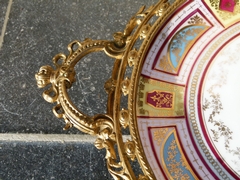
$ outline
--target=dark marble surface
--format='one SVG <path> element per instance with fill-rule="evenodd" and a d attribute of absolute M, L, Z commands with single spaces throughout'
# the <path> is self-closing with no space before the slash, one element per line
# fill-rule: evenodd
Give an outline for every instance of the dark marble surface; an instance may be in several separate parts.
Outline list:
<path fill-rule="evenodd" d="M 48 180 L 89 180 L 103 180 L 112 179 L 111 175 L 109 174 L 106 166 L 105 155 L 105 150 L 97 150 L 92 144 L 88 143 L 72 143 L 44 142 L 46 143 L 38 142 L 14 142 L 8 143 L 4 142 L 0 142 L 0 180 L 30 180 L 34 179 L 41 180 L 39 179 Z"/>
<path fill-rule="evenodd" d="M 14 141 L 8 142 L 0 140 L 0 179 L 3 180 L 30 180 L 35 179 L 39 180 L 41 179 L 48 180 L 52 179 L 61 180 L 102 180 L 113 179 L 108 171 L 106 163 L 105 154 L 105 149 L 99 150 L 93 145 L 93 142 L 65 142 L 57 141 L 51 142 L 43 141 L 45 142 L 37 141 Z M 136 160 L 130 162 L 137 177 L 142 173 Z"/>
<path fill-rule="evenodd" d="M 58 119 L 53 115 L 52 110 L 53 105 L 46 102 L 42 97 L 43 90 L 37 88 L 34 76 L 40 67 L 44 65 L 52 65 L 52 57 L 61 52 L 67 53 L 67 45 L 72 41 L 77 39 L 81 41 L 88 37 L 94 39 L 112 39 L 112 34 L 118 31 L 122 31 L 128 21 L 138 10 L 144 4 L 149 5 L 153 4 L 158 0 L 124 0 L 120 1 L 114 0 L 105 0 L 101 1 L 91 0 L 70 0 L 66 1 L 48 0 L 34 0 L 30 1 L 18 0 L 14 0 L 12 5 L 2 48 L 0 50 L 0 137 L 2 133 L 25 133 L 60 134 L 69 133 L 76 134 L 81 132 L 73 128 L 68 131 L 62 131 L 64 124 L 62 120 Z M 112 179 L 106 168 L 105 158 L 105 150 L 98 150 L 90 143 L 74 142 L 76 143 L 38 142 L 28 142 L 0 141 L 0 179 L 72 179 Z M 81 109 L 91 115 L 98 113 L 104 113 L 106 108 L 105 106 L 107 98 L 103 87 L 105 82 L 111 74 L 113 59 L 109 58 L 105 55 L 100 53 L 96 53 L 88 56 L 79 63 L 77 67 L 77 80 L 70 92 L 73 102 Z M 0 0 L 0 29 L 2 29 L 8 2 L 7 0 Z M 138 172 L 137 163 L 134 163 L 134 170 Z"/>
<path fill-rule="evenodd" d="M 88 37 L 95 39 L 112 39 L 112 34 L 118 31 L 122 31 L 128 21 L 138 10 L 143 4 L 150 5 L 157 1 L 155 0 L 142 0 L 138 1 L 126 0 L 121 1 L 111 0 L 98 1 L 92 0 L 46 1 L 33 1 L 15 0 L 12 5 L 9 19 L 2 49 L 0 51 L 0 133 L 4 133 L 8 132 L 15 133 L 80 133 L 76 130 L 65 131 L 61 130 L 64 125 L 63 121 L 54 117 L 51 111 L 53 105 L 46 102 L 41 96 L 43 90 L 37 88 L 34 75 L 42 65 L 52 65 L 51 58 L 60 52 L 67 53 L 67 45 L 72 41 L 76 39 L 81 41 Z M 79 108 L 91 115 L 105 112 L 105 106 L 107 97 L 103 88 L 104 82 L 110 77 L 113 60 L 99 53 L 88 56 L 82 60 L 77 68 L 77 81 L 74 85 L 71 95 L 73 101 L 77 104 Z M 1 8 L 9 2 L 1 0 Z"/>
<path fill-rule="evenodd" d="M 8 2 L 7 0 L 0 0 L 0 34 L 1 36 L 1 32 L 3 25 L 4 21 L 7 8 Z"/>

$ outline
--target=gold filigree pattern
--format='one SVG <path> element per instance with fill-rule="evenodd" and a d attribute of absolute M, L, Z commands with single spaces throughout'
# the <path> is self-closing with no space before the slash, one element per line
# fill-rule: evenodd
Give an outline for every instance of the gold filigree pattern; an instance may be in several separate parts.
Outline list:
<path fill-rule="evenodd" d="M 184 164 L 182 159 L 179 161 L 176 160 L 176 155 L 178 154 L 177 149 L 177 145 L 175 140 L 174 138 L 171 142 L 169 147 L 168 148 L 168 153 L 167 160 L 170 162 L 166 165 L 170 168 L 168 168 L 170 173 L 171 174 L 173 179 L 186 180 L 190 180 L 190 178 L 188 174 L 184 173 L 181 167 L 182 164 Z"/>
<path fill-rule="evenodd" d="M 154 116 L 152 117 L 161 116 L 165 117 L 170 116 L 183 116 L 184 114 L 183 96 L 184 92 L 184 87 L 163 82 L 151 79 L 149 79 L 145 77 L 140 77 L 138 88 L 138 113 L 139 115 Z M 148 87 L 152 87 L 149 89 L 152 91 L 147 91 Z M 157 110 L 161 108 L 161 111 Z"/>
<path fill-rule="evenodd" d="M 202 140 L 202 136 L 199 132 L 200 128 L 197 123 L 197 118 L 196 113 L 195 111 L 198 105 L 197 105 L 195 101 L 195 96 L 196 98 L 198 91 L 197 93 L 198 80 L 199 82 L 201 72 L 203 72 L 205 65 L 212 56 L 213 53 L 218 49 L 220 44 L 223 44 L 223 42 L 237 32 L 239 32 L 239 26 L 236 26 L 226 32 L 221 36 L 212 44 L 211 45 L 204 54 L 204 55 L 199 61 L 196 72 L 192 75 L 192 80 L 189 88 L 191 91 L 190 90 L 189 101 L 189 123 L 190 121 L 192 127 L 194 127 L 192 130 L 193 134 L 197 137 L 196 141 L 201 149 L 204 153 L 205 156 L 209 163 L 211 163 L 215 169 L 219 172 L 218 176 L 224 179 L 231 179 L 230 177 L 223 168 L 212 154 L 208 153 L 208 144 L 204 143 Z M 209 103 L 204 102 L 203 104 L 205 109 L 209 107 Z M 216 115 L 219 109 L 219 103 L 221 102 L 217 102 L 218 106 L 217 110 L 214 114 Z M 219 75 L 219 81 L 223 80 L 222 83 L 226 82 Z M 222 70 L 220 75 L 225 75 L 223 71 L 222 73 Z M 210 86 L 211 91 L 209 92 L 213 92 L 211 87 Z M 220 126 L 219 126 L 221 129 L 221 124 Z M 225 60 L 228 61 L 228 59 Z"/>
<path fill-rule="evenodd" d="M 168 56 L 169 63 L 171 64 L 175 72 L 177 71 L 180 64 L 182 60 L 185 53 L 181 53 L 183 52 L 181 51 L 186 52 L 191 45 L 192 45 L 196 38 L 200 36 L 205 30 L 206 27 L 204 26 L 187 26 L 177 32 L 172 39 L 169 45 Z M 178 65 L 174 65 L 172 58 L 171 60 L 171 55 L 174 55 L 175 57 L 175 64 L 177 64 Z M 183 49 L 184 46 L 184 51 Z"/>
<path fill-rule="evenodd" d="M 205 102 L 202 107 L 204 111 L 209 110 L 210 108 L 211 112 L 209 115 L 208 122 L 212 123 L 217 128 L 211 130 L 213 134 L 213 140 L 216 142 L 220 141 L 219 140 L 219 138 L 223 137 L 224 139 L 224 144 L 226 149 L 228 150 L 230 141 L 232 138 L 232 132 L 229 127 L 226 126 L 223 121 L 217 120 L 215 119 L 216 115 L 219 115 L 223 109 L 219 94 L 212 94 L 209 96 L 213 99 L 210 101 L 206 99 L 205 98 Z"/>
<path fill-rule="evenodd" d="M 239 2 L 238 0 L 235 1 L 236 4 L 235 5 L 234 11 L 233 12 L 221 11 L 220 6 L 221 0 L 210 0 L 209 3 L 210 1 L 212 8 L 213 6 L 216 11 L 217 9 L 217 11 L 221 17 L 225 20 L 228 18 L 231 18 L 231 16 L 234 16 L 240 13 Z"/>
<path fill-rule="evenodd" d="M 208 121 L 207 126 L 210 132 L 209 131 L 210 136 L 214 143 L 215 147 L 221 146 L 220 155 L 224 156 L 228 156 L 226 162 L 236 164 L 234 167 L 236 172 L 240 173 L 239 164 L 233 163 L 236 159 L 240 159 L 239 152 L 239 145 L 236 139 L 238 136 L 235 128 L 233 127 L 238 125 L 237 122 L 232 127 L 231 122 L 234 122 L 235 110 L 231 108 L 231 109 L 227 108 L 231 105 L 231 107 L 238 106 L 238 105 L 234 103 L 232 104 L 233 101 L 229 101 L 231 96 L 226 96 L 225 92 L 228 92 L 230 94 L 235 94 L 233 90 L 231 93 L 231 89 L 225 89 L 223 92 L 222 89 L 233 86 L 234 85 L 230 83 L 232 75 L 230 74 L 235 74 L 238 69 L 236 70 L 232 67 L 238 67 L 239 58 L 238 57 L 239 47 L 239 43 L 231 45 L 231 43 L 218 53 L 222 56 L 217 56 L 213 63 L 212 68 L 209 69 L 208 76 L 212 79 L 209 84 L 207 81 L 206 86 L 204 98 L 204 102 L 202 107 L 204 112 L 205 121 Z M 221 70 L 222 75 L 218 77 L 216 72 L 216 68 Z M 226 121 L 225 115 L 225 114 L 229 114 L 229 120 Z M 237 86 L 237 82 L 233 84 Z M 231 71 L 228 70 L 231 69 Z"/>
<path fill-rule="evenodd" d="M 174 71 L 168 60 L 167 56 L 165 54 L 164 57 L 163 55 L 161 59 L 160 57 L 159 67 L 164 71 L 168 72 L 173 73 Z"/>
<path fill-rule="evenodd" d="M 168 131 L 168 128 L 160 128 L 162 129 L 155 130 L 153 136 L 155 141 L 157 141 L 157 144 L 160 145 L 163 140 L 164 140 L 165 136 Z"/>
<path fill-rule="evenodd" d="M 174 93 L 170 92 L 161 91 L 157 90 L 150 92 L 147 93 L 147 103 L 151 105 L 156 108 L 162 109 L 164 108 L 168 109 L 172 109 L 174 105 Z"/>
<path fill-rule="evenodd" d="M 204 25 L 207 23 L 205 22 L 204 22 L 203 18 L 202 18 L 198 15 L 194 15 L 196 16 L 191 17 L 189 21 L 188 20 L 188 24 L 195 25 L 197 24 Z"/>

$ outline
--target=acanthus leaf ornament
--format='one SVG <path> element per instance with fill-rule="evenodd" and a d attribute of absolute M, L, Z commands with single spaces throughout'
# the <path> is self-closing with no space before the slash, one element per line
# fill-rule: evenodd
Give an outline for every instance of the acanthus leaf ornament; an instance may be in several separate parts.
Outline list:
<path fill-rule="evenodd" d="M 127 154 L 128 158 L 129 157 L 133 162 L 136 156 L 135 153 L 135 145 L 133 141 L 127 140 L 127 142 L 125 142 L 124 147 L 125 145 L 125 150 Z"/>
<path fill-rule="evenodd" d="M 128 63 L 129 67 L 130 67 L 134 66 L 137 61 L 139 56 L 138 57 L 138 53 L 136 49 L 134 49 L 130 51 L 128 55 Z"/>
<path fill-rule="evenodd" d="M 123 128 L 127 128 L 129 124 L 129 114 L 128 110 L 124 109 L 123 108 L 120 112 L 120 120 L 119 118 L 120 122 L 120 123 Z"/>
<path fill-rule="evenodd" d="M 170 5 L 170 2 L 172 1 L 164 0 L 164 3 L 160 6 L 159 7 L 155 13 L 156 13 L 156 15 L 160 17 L 161 16 L 164 14 L 165 14 L 165 12 Z"/>
<path fill-rule="evenodd" d="M 114 91 L 116 84 L 116 80 L 115 80 L 112 78 L 108 79 L 105 83 L 104 88 L 107 94 L 109 94 L 109 93 Z"/>
<path fill-rule="evenodd" d="M 147 176 L 139 175 L 138 180 L 149 180 L 149 178 Z"/>
<path fill-rule="evenodd" d="M 145 24 L 141 30 L 140 39 L 142 39 L 146 38 L 149 31 L 151 27 L 148 23 L 146 26 Z"/>
<path fill-rule="evenodd" d="M 127 77 L 122 81 L 121 86 L 122 92 L 124 95 L 125 96 L 129 93 L 130 79 Z"/>

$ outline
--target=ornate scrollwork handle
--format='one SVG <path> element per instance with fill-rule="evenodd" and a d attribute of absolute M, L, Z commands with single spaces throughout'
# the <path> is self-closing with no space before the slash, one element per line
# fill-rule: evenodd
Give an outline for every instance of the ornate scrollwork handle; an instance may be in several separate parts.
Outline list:
<path fill-rule="evenodd" d="M 68 55 L 58 54 L 53 58 L 54 69 L 50 66 L 42 66 L 39 71 L 35 76 L 39 88 L 47 88 L 43 93 L 43 98 L 48 102 L 57 104 L 53 108 L 53 112 L 57 118 L 63 118 L 66 123 L 65 130 L 73 126 L 86 133 L 98 136 L 95 142 L 95 146 L 99 149 L 105 148 L 106 152 L 107 166 L 109 171 L 115 179 L 137 179 L 130 166 L 129 159 L 134 160 L 136 156 L 140 162 L 144 162 L 141 166 L 145 175 L 139 175 L 138 179 L 154 179 L 153 173 L 147 166 L 145 162 L 143 161 L 144 157 L 140 156 L 139 149 L 136 145 L 136 136 L 132 134 L 132 141 L 123 142 L 122 136 L 119 132 L 121 127 L 126 128 L 131 125 L 129 118 L 129 111 L 124 109 L 120 110 L 118 104 L 120 101 L 121 94 L 128 95 L 132 84 L 132 79 L 126 78 L 124 81 L 124 73 L 126 69 L 126 66 L 132 67 L 136 65 L 139 59 L 139 53 L 137 49 L 133 47 L 137 40 L 138 39 L 146 39 L 151 28 L 149 21 L 154 15 L 161 16 L 161 12 L 166 9 L 169 5 L 168 1 L 164 0 L 145 10 L 145 6 L 141 7 L 137 14 L 132 17 L 123 32 L 118 32 L 113 35 L 114 40 L 110 41 L 102 40 L 96 40 L 86 39 L 82 42 L 74 41 L 67 46 L 69 53 Z M 75 81 L 75 72 L 74 67 L 83 57 L 90 53 L 99 51 L 103 51 L 109 56 L 116 59 L 112 76 L 105 84 L 105 89 L 109 95 L 108 101 L 107 114 L 98 114 L 93 116 L 89 116 L 80 111 L 72 102 L 67 91 Z M 114 147 L 117 143 L 120 161 L 117 160 L 117 156 Z M 128 158 L 124 158 L 126 154 Z"/>
<path fill-rule="evenodd" d="M 57 118 L 63 118 L 67 124 L 63 129 L 67 129 L 73 126 L 86 133 L 93 135 L 97 135 L 97 139 L 94 145 L 99 149 L 105 148 L 107 152 L 106 157 L 109 170 L 113 175 L 116 174 L 124 178 L 128 177 L 124 173 L 124 171 L 117 173 L 110 169 L 117 168 L 121 168 L 122 166 L 116 163 L 116 154 L 114 149 L 115 141 L 114 123 L 112 117 L 108 115 L 104 114 L 100 114 L 93 116 L 89 116 L 80 111 L 72 102 L 69 97 L 67 91 L 72 85 L 75 81 L 75 72 L 74 67 L 79 60 L 83 57 L 89 53 L 99 51 L 104 51 L 108 54 L 111 54 L 111 57 L 120 58 L 123 52 L 125 42 L 123 43 L 121 38 L 117 35 L 117 41 L 95 41 L 88 39 L 82 42 L 75 41 L 69 44 L 68 49 L 70 54 L 67 56 L 63 54 L 57 54 L 53 59 L 53 63 L 55 66 L 55 70 L 50 66 L 42 66 L 39 71 L 35 76 L 39 88 L 47 87 L 47 89 L 43 92 L 43 96 L 45 100 L 51 103 L 57 103 L 53 108 L 53 112 Z"/>
<path fill-rule="evenodd" d="M 118 43 L 114 41 L 102 41 L 98 40 L 94 41 L 89 39 L 82 42 L 74 41 L 68 45 L 69 55 L 67 56 L 63 54 L 57 54 L 53 59 L 53 63 L 55 66 L 55 70 L 50 66 L 42 66 L 39 71 L 35 76 L 39 88 L 44 88 L 50 84 L 50 86 L 43 92 L 43 96 L 45 100 L 51 103 L 58 103 L 53 109 L 54 114 L 59 118 L 64 118 L 69 127 L 69 123 L 73 124 L 79 129 L 84 132 L 91 134 L 96 134 L 97 129 L 99 128 L 98 125 L 103 125 L 112 129 L 112 118 L 106 115 L 98 115 L 91 117 L 86 115 L 76 108 L 71 101 L 68 95 L 67 91 L 72 85 L 75 81 L 75 72 L 74 67 L 79 60 L 86 55 L 94 51 L 106 51 L 106 53 L 111 53 L 111 57 L 119 57 L 123 52 L 124 45 L 122 48 L 114 45 Z M 105 119 L 105 124 L 103 120 L 103 119 Z"/>

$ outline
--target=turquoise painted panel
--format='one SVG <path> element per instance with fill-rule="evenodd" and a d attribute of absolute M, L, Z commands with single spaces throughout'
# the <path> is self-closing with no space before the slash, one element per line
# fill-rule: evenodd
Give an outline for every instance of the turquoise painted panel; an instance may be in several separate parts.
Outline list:
<path fill-rule="evenodd" d="M 170 61 L 174 68 L 177 68 L 188 46 L 193 40 L 197 38 L 199 34 L 203 32 L 205 30 L 206 26 L 202 26 L 200 25 L 198 26 L 189 26 L 182 29 L 178 32 L 176 34 L 173 38 L 170 43 L 169 50 Z"/>
<path fill-rule="evenodd" d="M 169 172 L 169 173 L 173 179 L 190 179 L 194 180 L 194 178 L 190 171 L 186 168 L 189 168 L 186 166 L 188 166 L 183 158 L 181 153 L 180 152 L 177 142 L 176 138 L 175 140 L 174 132 L 173 131 L 166 141 L 164 146 L 163 153 L 163 158 Z"/>

